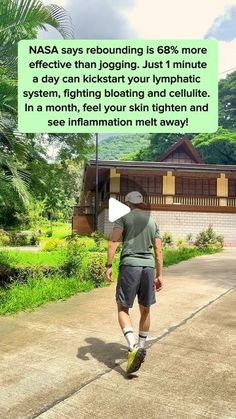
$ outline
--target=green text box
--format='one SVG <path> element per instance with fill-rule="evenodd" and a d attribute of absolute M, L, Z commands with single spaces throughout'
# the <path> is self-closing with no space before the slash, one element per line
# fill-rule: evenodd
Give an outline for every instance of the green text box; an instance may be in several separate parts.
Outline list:
<path fill-rule="evenodd" d="M 62 133 L 93 132 L 104 133 L 115 132 L 119 133 L 136 132 L 161 133 L 216 132 L 218 125 L 218 86 L 217 63 L 217 42 L 212 40 L 66 40 L 49 41 L 33 40 L 19 42 L 18 78 L 19 82 L 18 94 L 19 116 L 18 127 L 20 132 L 37 133 Z"/>

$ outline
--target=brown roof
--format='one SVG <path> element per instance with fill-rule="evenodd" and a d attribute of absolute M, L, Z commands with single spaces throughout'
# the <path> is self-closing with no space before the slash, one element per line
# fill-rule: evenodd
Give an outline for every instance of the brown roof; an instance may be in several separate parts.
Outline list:
<path fill-rule="evenodd" d="M 98 163 L 99 171 L 102 169 L 108 169 L 112 168 L 121 169 L 133 169 L 158 170 L 156 169 L 162 170 L 185 171 L 200 172 L 204 171 L 205 172 L 229 172 L 236 173 L 236 165 L 210 164 L 181 163 L 169 162 L 163 162 L 141 161 L 128 161 L 106 160 L 99 160 Z M 88 167 L 95 170 L 96 162 L 95 160 L 90 160 Z"/>
<path fill-rule="evenodd" d="M 203 163 L 202 159 L 198 152 L 196 150 L 191 143 L 191 141 L 186 137 L 182 137 L 178 142 L 171 147 L 164 153 L 159 157 L 157 161 L 164 162 L 167 158 L 170 155 L 174 152 L 178 151 L 178 149 L 184 150 L 192 159 L 196 163 L 200 164 Z"/>
<path fill-rule="evenodd" d="M 109 175 L 109 169 L 116 168 L 118 173 L 126 172 L 124 173 L 136 173 L 137 171 L 141 174 L 149 174 L 165 172 L 169 170 L 175 173 L 194 173 L 203 175 L 226 173 L 231 175 L 229 176 L 236 176 L 236 165 L 207 164 L 195 163 L 183 163 L 165 162 L 135 161 L 98 160 L 99 182 L 99 189 Z M 86 165 L 84 174 L 83 185 L 83 191 L 90 191 L 94 190 L 95 186 L 96 160 L 91 160 L 89 164 Z"/>
<path fill-rule="evenodd" d="M 207 173 L 222 173 L 220 172 L 231 173 L 234 177 L 236 174 L 236 165 L 208 164 L 204 164 L 200 156 L 187 137 L 182 137 L 179 141 L 159 157 L 158 161 L 153 162 L 151 161 L 130 161 L 108 160 L 98 160 L 99 180 L 99 186 L 104 183 L 109 173 L 109 169 L 116 168 L 118 172 L 126 171 L 130 172 L 139 171 L 145 173 L 151 172 L 172 170 L 175 172 Z M 90 162 L 86 165 L 84 174 L 83 187 L 83 191 L 94 190 L 95 186 L 95 174 L 96 160 L 90 160 Z M 180 149 L 189 155 L 193 161 L 185 163 L 165 161 L 170 154 Z"/>

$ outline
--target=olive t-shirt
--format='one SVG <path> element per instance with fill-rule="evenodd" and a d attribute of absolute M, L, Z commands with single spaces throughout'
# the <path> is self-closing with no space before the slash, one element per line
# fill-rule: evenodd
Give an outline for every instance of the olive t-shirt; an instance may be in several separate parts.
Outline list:
<path fill-rule="evenodd" d="M 157 224 L 148 212 L 138 209 L 132 210 L 126 215 L 117 220 L 114 225 L 114 228 L 118 228 L 122 229 L 122 239 L 123 245 L 121 254 L 120 265 L 142 266 L 155 267 L 155 261 L 153 253 L 153 244 L 155 238 L 160 238 L 160 232 Z"/>

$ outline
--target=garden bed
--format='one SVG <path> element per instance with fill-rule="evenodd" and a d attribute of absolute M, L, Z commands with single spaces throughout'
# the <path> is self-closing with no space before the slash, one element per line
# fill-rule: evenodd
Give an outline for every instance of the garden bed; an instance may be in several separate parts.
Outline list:
<path fill-rule="evenodd" d="M 106 252 L 92 251 L 86 251 L 81 255 L 76 253 L 68 256 L 64 249 L 52 252 L 39 252 L 36 254 L 32 252 L 22 252 L 16 251 L 0 252 L 0 278 L 2 286 L 0 288 L 0 315 L 5 315 L 14 313 L 24 310 L 31 310 L 41 305 L 55 300 L 66 299 L 79 292 L 89 291 L 94 288 L 109 285 L 104 278 L 104 266 L 106 258 Z M 180 249 L 170 248 L 165 248 L 163 252 L 164 258 L 164 266 L 166 267 L 197 256 L 214 253 L 220 250 L 211 247 L 207 247 L 203 249 L 199 249 L 195 247 L 184 247 Z M 113 265 L 113 280 L 116 281 L 118 273 L 119 261 L 119 255 L 116 255 Z M 78 271 L 73 271 L 76 262 L 80 267 Z M 6 262 L 3 266 L 3 258 Z"/>

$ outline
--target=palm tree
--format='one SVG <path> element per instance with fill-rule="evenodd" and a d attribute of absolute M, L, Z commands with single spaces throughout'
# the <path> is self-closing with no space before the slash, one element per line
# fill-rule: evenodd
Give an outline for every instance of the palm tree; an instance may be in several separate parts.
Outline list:
<path fill-rule="evenodd" d="M 73 33 L 71 21 L 65 10 L 61 7 L 54 4 L 46 6 L 39 0 L 1 0 L 0 7 L 0 41 L 4 43 L 4 45 L 9 47 L 8 53 L 16 47 L 18 40 L 37 38 L 37 31 L 40 29 L 47 30 L 47 25 L 51 26 L 56 29 L 57 29 L 64 39 L 69 39 L 73 37 Z"/>
<path fill-rule="evenodd" d="M 24 161 L 26 161 L 30 152 L 30 137 L 24 136 L 17 132 L 17 44 L 19 40 L 36 38 L 38 29 L 47 30 L 47 25 L 57 29 L 63 38 L 73 38 L 73 32 L 70 18 L 62 7 L 53 4 L 46 6 L 39 0 L 0 0 L 0 206 L 4 199 L 9 199 L 9 190 L 15 191 L 22 200 L 27 199 L 27 189 L 26 187 L 28 175 L 25 171 Z"/>
<path fill-rule="evenodd" d="M 54 4 L 46 6 L 39 0 L 1 0 L 0 5 L 0 75 L 1 91 L 6 92 L 7 103 L 13 92 L 14 103 L 16 108 L 17 99 L 16 94 L 16 89 L 12 89 L 16 83 L 16 72 L 17 50 L 17 45 L 20 40 L 36 38 L 38 29 L 47 30 L 48 25 L 58 30 L 63 38 L 73 38 L 73 32 L 71 20 L 64 9 Z"/>

